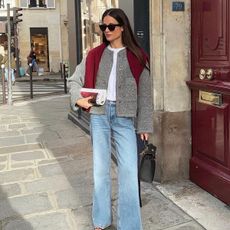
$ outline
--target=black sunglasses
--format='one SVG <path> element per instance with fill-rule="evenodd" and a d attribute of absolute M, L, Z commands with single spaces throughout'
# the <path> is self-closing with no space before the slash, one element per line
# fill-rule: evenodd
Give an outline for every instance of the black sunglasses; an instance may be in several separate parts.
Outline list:
<path fill-rule="evenodd" d="M 119 24 L 110 24 L 108 25 L 104 24 L 100 24 L 99 26 L 102 32 L 104 32 L 106 29 L 107 27 L 109 30 L 110 31 L 114 31 L 117 25 L 118 26 L 122 26 Z"/>

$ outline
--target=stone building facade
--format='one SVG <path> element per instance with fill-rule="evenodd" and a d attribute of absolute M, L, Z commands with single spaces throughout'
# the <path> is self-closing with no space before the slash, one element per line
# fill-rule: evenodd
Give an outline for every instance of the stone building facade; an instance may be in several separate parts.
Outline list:
<path fill-rule="evenodd" d="M 41 1 L 31 0 L 15 0 L 11 1 L 5 0 L 5 8 L 2 8 L 1 11 L 2 15 L 6 15 L 6 4 L 10 2 L 10 7 L 18 7 L 23 8 L 21 12 L 23 15 L 21 16 L 22 22 L 18 23 L 18 46 L 20 50 L 20 63 L 22 67 L 27 68 L 27 57 L 29 53 L 32 45 L 34 46 L 38 61 L 38 66 L 47 72 L 59 72 L 60 68 L 60 62 L 68 62 L 69 55 L 68 40 L 68 28 L 67 5 L 67 1 L 55 0 L 45 0 Z M 11 17 L 13 16 L 11 10 Z"/>

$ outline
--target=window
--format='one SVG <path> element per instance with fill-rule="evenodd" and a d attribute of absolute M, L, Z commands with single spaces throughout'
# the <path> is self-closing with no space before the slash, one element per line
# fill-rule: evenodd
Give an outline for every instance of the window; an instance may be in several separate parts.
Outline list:
<path fill-rule="evenodd" d="M 30 0 L 29 3 L 29 7 L 37 7 L 37 1 L 35 0 Z"/>
<path fill-rule="evenodd" d="M 45 0 L 39 0 L 39 7 L 46 7 L 46 5 Z"/>
<path fill-rule="evenodd" d="M 55 0 L 46 0 L 47 8 L 55 8 Z"/>
<path fill-rule="evenodd" d="M 20 7 L 23 8 L 28 8 L 28 0 L 20 0 Z"/>
<path fill-rule="evenodd" d="M 10 4 L 10 7 L 14 7 L 15 5 L 14 1 L 13 3 L 12 0 L 1 0 L 0 3 L 1 4 L 0 8 L 3 9 L 7 9 L 7 4 Z"/>
<path fill-rule="evenodd" d="M 20 7 L 25 8 L 36 8 L 34 7 L 38 8 L 40 7 L 43 8 L 55 8 L 55 0 L 20 0 Z"/>

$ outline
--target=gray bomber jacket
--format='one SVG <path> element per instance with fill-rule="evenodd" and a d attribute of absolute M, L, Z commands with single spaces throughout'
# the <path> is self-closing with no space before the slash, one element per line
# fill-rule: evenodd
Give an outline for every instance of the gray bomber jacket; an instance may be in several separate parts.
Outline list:
<path fill-rule="evenodd" d="M 116 92 L 116 108 L 117 116 L 129 117 L 136 118 L 136 125 L 137 133 L 153 133 L 153 116 L 152 118 L 153 111 L 152 88 L 151 86 L 152 82 L 150 78 L 149 71 L 145 68 L 141 74 L 139 81 L 138 88 L 135 80 L 131 72 L 127 58 L 126 49 L 119 51 L 117 59 L 117 69 Z M 82 98 L 80 94 L 80 89 L 84 86 L 85 66 L 85 59 L 83 59 L 81 63 L 77 66 L 75 71 L 72 76 L 68 79 L 67 83 L 70 90 L 71 102 L 71 106 L 74 111 L 78 110 L 78 106 L 76 104 L 77 99 Z M 109 77 L 112 68 L 113 58 L 113 52 L 107 48 L 104 51 L 100 62 L 96 80 L 96 84 L 95 88 L 103 89 L 107 89 Z M 105 114 L 105 105 L 101 106 L 91 107 L 90 113 L 95 114 Z"/>

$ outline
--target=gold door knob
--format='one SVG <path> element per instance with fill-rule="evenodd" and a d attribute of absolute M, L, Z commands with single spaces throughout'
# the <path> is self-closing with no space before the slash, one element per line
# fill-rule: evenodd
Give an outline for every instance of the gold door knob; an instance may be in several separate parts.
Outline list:
<path fill-rule="evenodd" d="M 206 73 L 205 69 L 200 69 L 199 76 L 200 79 L 203 80 L 205 79 Z"/>
<path fill-rule="evenodd" d="M 207 69 L 206 72 L 206 76 L 208 80 L 212 80 L 213 78 L 213 70 L 211 69 Z"/>

